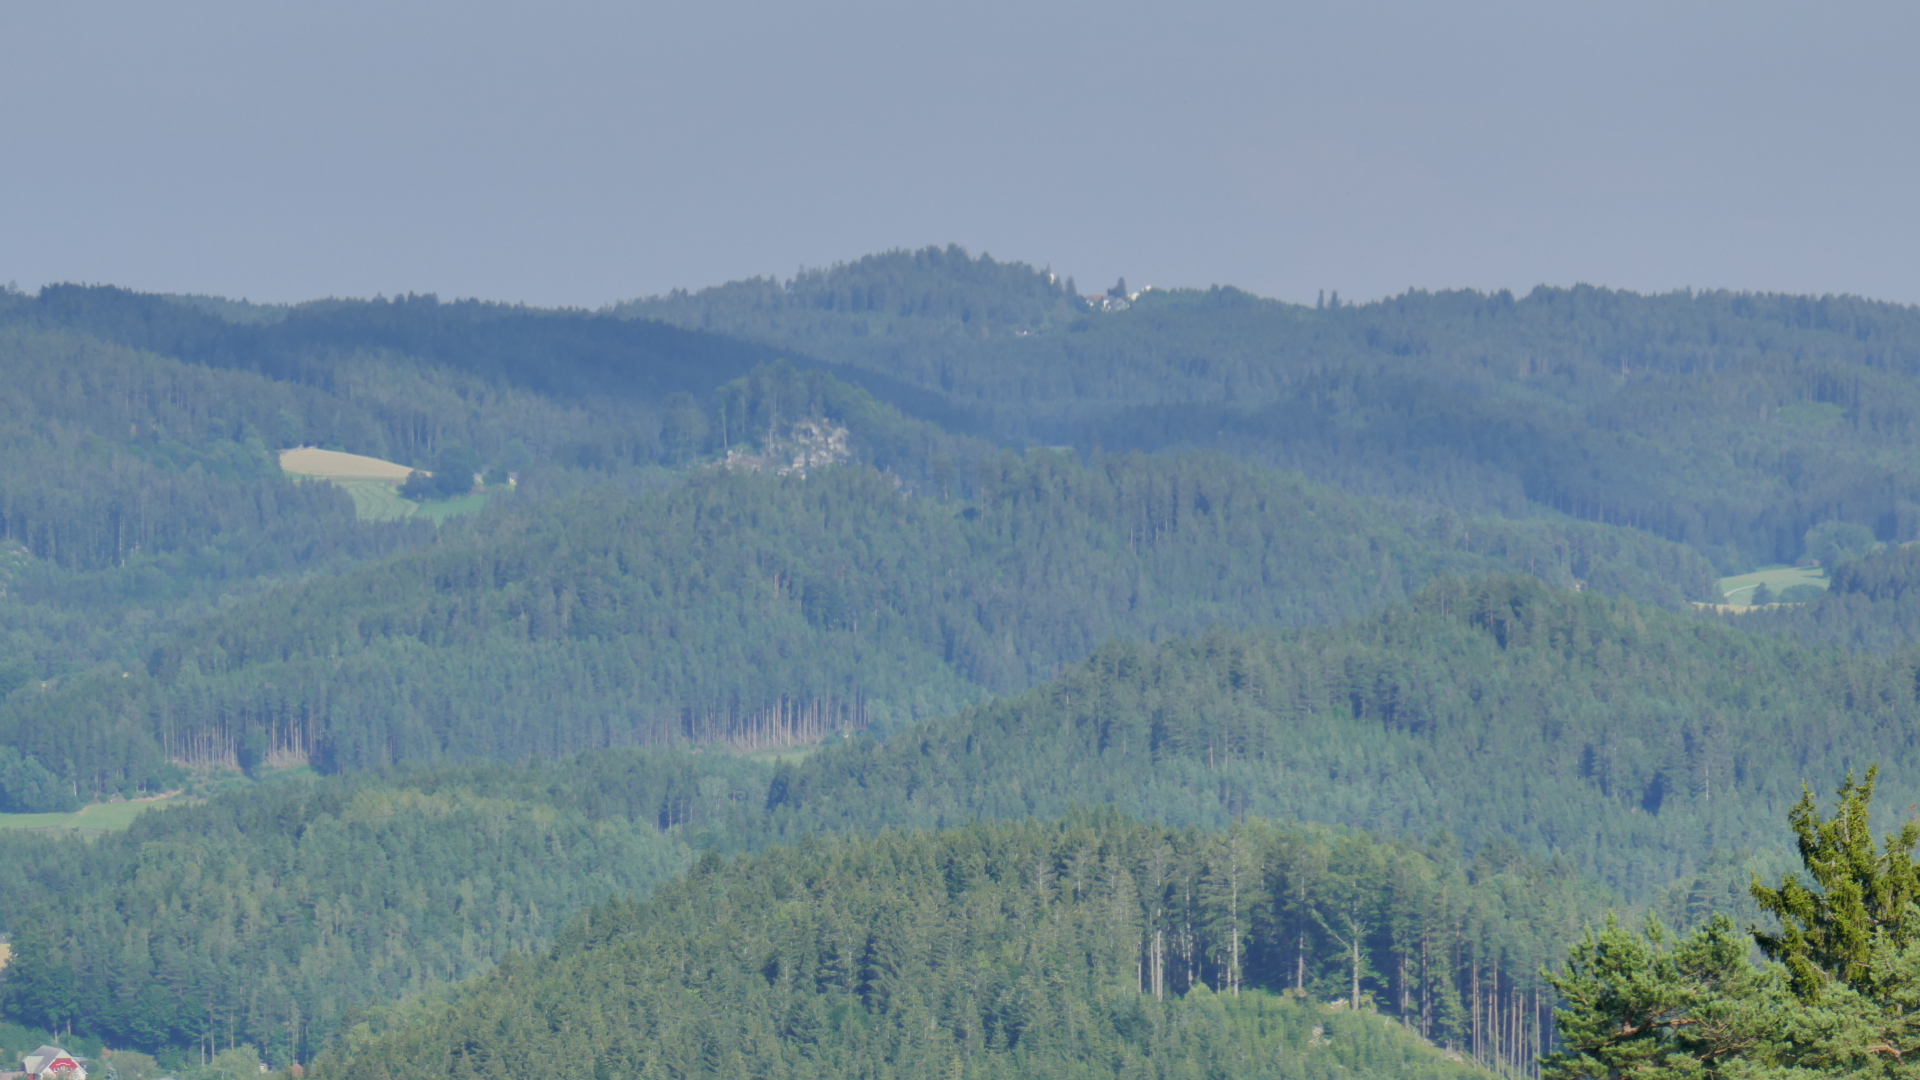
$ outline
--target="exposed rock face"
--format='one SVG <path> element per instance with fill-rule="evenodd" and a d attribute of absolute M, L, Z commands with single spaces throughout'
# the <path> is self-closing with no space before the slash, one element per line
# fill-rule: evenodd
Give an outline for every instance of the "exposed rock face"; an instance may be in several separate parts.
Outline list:
<path fill-rule="evenodd" d="M 810 471 L 848 460 L 851 456 L 848 429 L 823 418 L 811 418 L 795 422 L 787 435 L 774 437 L 761 453 L 755 454 L 741 447 L 730 448 L 722 462 L 722 467 L 805 477 Z"/>

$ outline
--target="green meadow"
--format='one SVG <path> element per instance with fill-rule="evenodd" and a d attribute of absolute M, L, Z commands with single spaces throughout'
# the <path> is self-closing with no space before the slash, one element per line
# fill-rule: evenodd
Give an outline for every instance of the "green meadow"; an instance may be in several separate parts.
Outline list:
<path fill-rule="evenodd" d="M 437 525 L 442 524 L 450 517 L 479 512 L 486 504 L 489 495 L 483 492 L 437 502 L 418 504 L 415 513 L 432 521 Z"/>
<path fill-rule="evenodd" d="M 1718 587 L 1725 603 L 1734 606 L 1749 606 L 1754 590 L 1764 583 L 1776 596 L 1786 589 L 1798 585 L 1811 585 L 1824 590 L 1829 586 L 1824 569 L 1777 565 L 1760 569 L 1749 573 L 1719 579 Z"/>
<path fill-rule="evenodd" d="M 403 519 L 414 514 L 418 508 L 416 504 L 401 497 L 396 487 L 387 481 L 374 479 L 361 479 L 349 480 L 335 479 L 331 482 L 345 491 L 353 498 L 357 519 L 364 521 L 387 521 Z"/>
<path fill-rule="evenodd" d="M 93 804 L 72 813 L 0 814 L 0 829 L 41 829 L 115 831 L 125 830 L 141 814 L 153 809 L 176 804 L 179 796 L 156 799 Z"/>

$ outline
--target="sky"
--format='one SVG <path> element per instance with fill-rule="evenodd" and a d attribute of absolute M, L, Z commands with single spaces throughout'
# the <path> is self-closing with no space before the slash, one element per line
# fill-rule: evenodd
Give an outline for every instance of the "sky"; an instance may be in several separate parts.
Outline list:
<path fill-rule="evenodd" d="M 412 292 L 578 307 L 838 262 L 893 248 L 951 243 L 1075 276 L 1082 289 L 1228 285 L 1299 302 L 1331 289 L 1358 301 L 1420 288 L 1528 289 L 1537 284 L 1847 293 L 1920 304 L 1920 142 L 1912 132 L 1920 96 L 1920 6 L 1912 3 L 1641 2 L 1105 2 L 545 2 L 0 0 L 0 283 L 84 282 L 275 301 Z"/>

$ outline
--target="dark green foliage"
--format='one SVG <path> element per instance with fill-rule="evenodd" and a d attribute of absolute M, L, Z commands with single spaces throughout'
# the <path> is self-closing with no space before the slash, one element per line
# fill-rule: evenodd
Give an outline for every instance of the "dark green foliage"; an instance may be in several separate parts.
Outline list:
<path fill-rule="evenodd" d="M 1891 799 L 1900 806 L 1919 797 L 1910 729 L 1920 677 L 1920 655 L 1885 657 L 1812 649 L 1598 596 L 1554 591 L 1526 578 L 1477 582 L 1441 581 L 1401 609 L 1354 625 L 1289 633 L 1207 634 L 1150 648 L 1116 644 L 1047 686 L 924 725 L 887 741 L 829 749 L 775 776 L 770 827 L 789 832 L 1057 815 L 1079 804 L 1111 804 L 1145 817 L 1218 827 L 1245 813 L 1320 820 L 1415 836 L 1442 824 L 1476 847 L 1509 838 L 1540 854 L 1557 853 L 1637 899 L 1699 869 L 1715 851 L 1771 849 L 1779 810 L 1797 797 L 1802 781 L 1837 782 L 1854 761 L 1882 759 L 1899 781 Z"/>
<path fill-rule="evenodd" d="M 411 473 L 401 488 L 402 497 L 418 501 L 453 498 L 466 495 L 471 492 L 479 475 L 483 470 L 483 461 L 477 452 L 459 445 L 443 446 L 435 456 L 433 470 L 430 474 L 417 471 Z"/>
<path fill-rule="evenodd" d="M 1539 1032 L 1534 952 L 1590 910 L 1574 881 L 1456 863 L 1346 834 L 1253 822 L 1216 837 L 1097 816 L 1055 825 L 1007 825 L 801 844 L 730 864 L 711 859 L 646 901 L 605 904 L 572 924 L 545 958 L 513 963 L 448 999 L 395 1010 L 315 1065 L 317 1077 L 522 1076 L 548 1062 L 602 1075 L 822 1077 L 856 1076 L 1083 1077 L 1467 1075 L 1374 1011 L 1490 1059 L 1519 1060 Z M 1371 1003 L 1334 1012 L 1310 1002 L 1348 981 L 1342 954 L 1312 927 L 1307 1000 L 1271 997 L 1294 984 L 1299 921 L 1348 892 L 1364 897 Z M 1440 999 L 1465 994 L 1467 1011 L 1441 1010 Z"/>
<path fill-rule="evenodd" d="M 649 888 L 681 870 L 689 860 L 680 825 L 763 791 L 764 771 L 736 759 L 649 756 L 631 753 L 530 768 L 477 767 L 396 779 L 279 781 L 217 798 L 209 805 L 148 812 L 128 832 L 85 843 L 0 833 L 0 845 L 17 882 L 0 900 L 14 953 L 4 984 L 5 1013 L 16 1019 L 150 1049 L 239 1040 L 264 1048 L 276 1062 L 309 1057 L 361 1008 L 484 971 L 511 954 L 545 947 L 562 923 L 585 905 Z"/>
<path fill-rule="evenodd" d="M 1920 993 L 1920 943 L 1916 943 L 1914 845 L 1920 842 L 1920 825 L 1910 820 L 1877 851 L 1868 825 L 1878 766 L 1860 784 L 1848 775 L 1834 817 L 1823 821 L 1808 792 L 1790 814 L 1805 870 L 1818 892 L 1790 873 L 1776 890 L 1753 881 L 1754 898 L 1785 925 L 1782 933 L 1737 934 L 1725 915 L 1677 943 L 1656 920 L 1638 935 L 1621 929 L 1613 920 L 1572 948 L 1565 971 L 1548 977 L 1567 1001 L 1556 1017 L 1567 1048 L 1544 1062 L 1547 1080 L 1632 1076 L 1658 1080 L 1730 1077 L 1914 1077 L 1920 1068 L 1909 1056 L 1920 1027 L 1912 1007 Z M 1749 958 L 1752 944 L 1759 944 L 1769 961 L 1756 965 Z"/>
<path fill-rule="evenodd" d="M 1858 594 L 1872 601 L 1901 601 L 1911 593 L 1920 593 L 1920 547 L 1904 546 L 1872 556 L 1839 563 L 1830 571 L 1831 591 L 1836 594 Z"/>
<path fill-rule="evenodd" d="M 1591 932 L 1570 950 L 1564 972 L 1547 976 L 1566 1002 L 1556 1013 L 1560 1036 L 1568 1048 L 1546 1059 L 1542 1073 L 1551 1080 L 1596 1080 L 1627 1075 L 1657 1080 L 1721 1076 L 1728 1063 L 1763 1068 L 1780 1064 L 1785 1042 L 1808 1028 L 1778 972 L 1758 971 L 1748 960 L 1752 942 L 1724 916 L 1679 942 L 1655 920 L 1641 934 L 1625 930 L 1610 918 L 1603 930 Z M 1765 1071 L 1732 1075 L 1780 1076 Z"/>
<path fill-rule="evenodd" d="M 1806 598 L 1805 606 L 1731 617 L 1742 628 L 1760 632 L 1785 633 L 1810 644 L 1837 644 L 1852 649 L 1887 652 L 1920 640 L 1920 546 L 1893 547 L 1840 563 L 1829 570 L 1830 586 L 1822 596 Z"/>
<path fill-rule="evenodd" d="M 1090 312 L 1049 276 L 1026 267 L 932 249 L 877 256 L 781 282 L 759 280 L 625 304 L 624 313 L 749 337 L 875 372 L 941 396 L 1001 437 L 1115 450 L 1207 446 L 1285 466 L 1358 491 L 1515 514 L 1541 506 L 1587 520 L 1632 525 L 1714 552 L 1725 573 L 1800 556 L 1805 533 L 1823 521 L 1850 522 L 1882 540 L 1912 539 L 1920 528 L 1920 469 L 1908 463 L 1920 429 L 1920 310 L 1854 298 L 1683 292 L 1649 297 L 1582 286 L 1511 294 L 1413 292 L 1376 303 L 1312 309 L 1258 298 L 1231 288 L 1145 292 L 1123 310 Z"/>
<path fill-rule="evenodd" d="M 0 347 L 8 377 L 0 386 L 0 445 L 4 445 L 8 467 L 0 474 L 0 537 L 21 545 L 37 559 L 70 571 L 98 571 L 156 559 L 164 576 L 232 579 L 395 550 L 421 540 L 417 527 L 367 528 L 355 522 L 350 498 L 326 485 L 297 484 L 281 475 L 273 451 L 281 416 L 302 413 L 312 425 L 373 426 L 364 408 L 356 414 L 315 393 L 248 375 L 213 372 L 80 339 L 0 327 Z"/>
<path fill-rule="evenodd" d="M 78 808 L 79 803 L 72 786 L 52 773 L 39 761 L 8 746 L 0 746 L 0 812 L 15 813 L 43 813 L 71 811 Z"/>
<path fill-rule="evenodd" d="M 1856 559 L 1873 551 L 1876 546 L 1874 532 L 1860 525 L 1841 521 L 1828 521 L 1817 525 L 1808 531 L 1803 542 L 1805 555 L 1827 567 L 1834 567 L 1849 559 Z"/>
<path fill-rule="evenodd" d="M 110 790 L 141 782 L 165 760 L 252 767 L 275 754 L 338 770 L 450 758 L 507 758 L 684 739 L 764 746 L 872 726 L 885 729 L 1038 682 L 1112 638 L 1149 639 L 1210 626 L 1327 623 L 1397 602 L 1441 572 L 1523 567 L 1568 585 L 1579 575 L 1673 603 L 1711 578 L 1698 556 L 1647 537 L 1571 525 L 1411 519 L 1301 481 L 1208 456 L 1106 457 L 1083 465 L 1067 454 L 1038 452 L 976 464 L 970 507 L 904 497 L 890 478 L 863 468 L 830 469 L 801 480 L 710 470 L 669 491 L 630 502 L 601 493 L 504 514 L 465 537 L 245 603 L 155 646 L 128 678 L 111 670 L 0 706 L 0 735 L 89 787 Z"/>
<path fill-rule="evenodd" d="M 1920 514 L 1920 316 L 1855 300 L 1539 289 L 1526 299 L 1455 292 L 1309 310 L 1223 289 L 1096 296 L 1026 267 L 932 248 L 630 308 L 677 324 L 419 298 L 269 308 L 71 286 L 0 298 L 0 800 L 23 810 L 180 783 L 183 767 L 363 771 L 310 784 L 267 784 L 91 844 L 0 836 L 20 873 L 0 912 L 17 954 L 4 993 L 14 1015 L 156 1048 L 255 1042 L 278 1064 L 354 1030 L 356 1010 L 506 965 L 471 991 L 369 1016 L 350 1067 L 543 1074 L 576 1064 L 687 1075 L 1356 1075 L 1448 1069 L 1378 1020 L 1263 991 L 1358 999 L 1485 1060 L 1516 1064 L 1539 1049 L 1540 968 L 1602 904 L 1580 869 L 1698 926 L 1747 865 L 1770 866 L 1770 823 L 1799 789 L 1883 759 L 1890 802 L 1913 799 L 1920 565 L 1902 548 Z M 1811 1024 L 1846 1005 L 1793 1003 L 1786 976 L 1746 970 L 1725 924 L 1679 944 L 1607 930 L 1574 966 L 1601 981 L 1616 954 L 1644 976 L 1646 1015 L 1741 997 L 1730 1031 L 1782 1002 Z M 367 453 L 415 468 L 417 498 L 521 482 L 463 524 L 362 525 L 340 490 L 280 475 L 275 452 L 299 444 Z M 1829 562 L 1833 592 L 1729 625 L 1664 610 L 1712 596 L 1714 573 L 1807 556 Z M 1860 995 L 1904 960 L 1818 929 L 1851 878 L 1814 876 L 1824 892 L 1779 892 L 1811 963 Z M 639 743 L 788 744 L 875 728 L 775 771 L 709 755 L 604 750 Z M 544 960 L 528 961 L 577 907 L 648 889 L 706 848 L 695 875 L 650 903 L 603 906 Z M 823 834 L 1078 814 L 1070 824 L 821 842 Z M 1248 824 L 1249 813 L 1465 844 L 1472 857 L 1301 825 Z M 367 775 L 393 763 L 570 758 L 567 765 Z M 803 433 L 849 458 L 780 476 Z M 1699 1062 L 1698 1029 L 1653 1048 L 1655 1067 Z M 1176 829 L 1086 816 L 1099 803 Z M 730 866 L 718 853 L 798 845 Z M 1818 850 L 1853 853 L 1864 823 Z"/>

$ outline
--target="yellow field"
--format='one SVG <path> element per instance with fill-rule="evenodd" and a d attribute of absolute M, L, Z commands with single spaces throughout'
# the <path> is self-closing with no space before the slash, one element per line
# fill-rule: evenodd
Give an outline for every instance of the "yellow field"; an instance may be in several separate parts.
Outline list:
<path fill-rule="evenodd" d="M 328 481 L 346 491 L 354 501 L 356 516 L 360 521 L 394 521 L 418 515 L 441 525 L 449 517 L 477 512 L 485 506 L 487 494 L 483 493 L 442 501 L 419 504 L 401 497 L 397 487 L 414 471 L 405 466 L 371 457 L 309 447 L 301 447 L 281 452 L 280 461 L 283 472 L 296 476 Z"/>
<path fill-rule="evenodd" d="M 413 470 L 406 466 L 371 457 L 309 447 L 301 447 L 283 451 L 280 456 L 280 466 L 285 473 L 337 480 L 379 480 L 397 483 L 404 482 Z"/>

